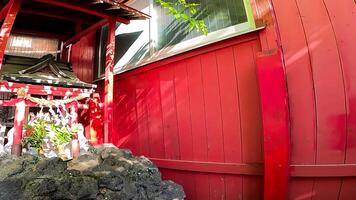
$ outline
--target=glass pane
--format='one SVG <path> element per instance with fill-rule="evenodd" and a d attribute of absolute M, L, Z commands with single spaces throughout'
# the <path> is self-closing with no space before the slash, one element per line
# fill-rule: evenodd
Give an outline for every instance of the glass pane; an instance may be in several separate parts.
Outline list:
<path fill-rule="evenodd" d="M 187 2 L 192 3 L 200 3 L 200 8 L 197 13 L 194 17 L 197 19 L 204 19 L 205 22 L 208 28 L 209 32 L 213 32 L 225 28 L 242 23 L 247 22 L 247 17 L 245 9 L 243 0 L 187 0 Z M 156 29 L 156 36 L 152 39 L 155 41 L 155 45 L 156 49 L 159 49 L 176 44 L 180 42 L 188 40 L 201 35 L 201 34 L 194 31 L 188 32 L 187 23 L 182 22 L 178 22 L 171 16 L 166 15 L 166 10 L 162 9 L 155 2 L 154 7 L 153 19 L 155 19 L 153 29 Z"/>

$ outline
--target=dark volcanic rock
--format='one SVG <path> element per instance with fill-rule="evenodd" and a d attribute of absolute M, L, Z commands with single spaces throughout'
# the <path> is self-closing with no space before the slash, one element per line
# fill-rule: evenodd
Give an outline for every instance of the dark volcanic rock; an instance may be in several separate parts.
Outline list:
<path fill-rule="evenodd" d="M 91 154 L 83 155 L 74 160 L 67 162 L 57 158 L 48 159 L 29 156 L 24 156 L 19 158 L 11 157 L 4 157 L 0 158 L 0 200 L 14 199 L 19 200 L 36 199 L 40 200 L 53 199 L 86 199 L 145 200 L 177 200 L 184 199 L 185 195 L 182 187 L 171 181 L 162 181 L 160 173 L 155 165 L 145 157 L 134 157 L 130 151 L 109 147 L 101 146 L 92 150 Z"/>

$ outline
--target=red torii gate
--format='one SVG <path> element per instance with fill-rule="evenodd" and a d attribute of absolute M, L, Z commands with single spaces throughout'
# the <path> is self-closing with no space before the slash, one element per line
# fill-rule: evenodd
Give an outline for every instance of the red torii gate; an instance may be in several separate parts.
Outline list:
<path fill-rule="evenodd" d="M 108 24 L 109 28 L 109 32 L 106 47 L 105 87 L 104 108 L 104 142 L 108 142 L 108 136 L 109 132 L 113 132 L 113 86 L 114 82 L 113 77 L 115 47 L 115 37 L 116 21 L 127 25 L 130 20 L 125 18 L 108 14 L 107 13 L 79 5 L 69 1 L 67 2 L 55 0 L 33 0 L 33 2 L 42 3 L 88 14 L 102 18 L 104 19 L 92 25 L 86 29 L 76 34 L 76 35 L 64 42 L 65 47 L 77 42 L 79 39 L 87 34 L 100 28 L 104 25 Z M 8 39 L 9 39 L 16 17 L 20 10 L 22 2 L 22 0 L 11 0 L 0 10 L 0 23 L 3 19 L 4 21 L 0 30 L 0 70 L 1 70 Z M 71 88 L 51 87 L 50 91 L 42 86 L 27 84 L 19 84 L 4 82 L 0 82 L 0 92 L 16 92 L 21 87 L 26 87 L 28 94 L 34 94 L 47 95 L 49 99 L 55 96 L 60 96 L 73 95 L 85 92 L 90 94 L 94 92 L 93 90 L 86 90 L 75 88 Z M 14 123 L 15 129 L 13 152 L 19 155 L 22 135 L 22 129 L 25 117 L 26 107 L 33 107 L 37 105 L 24 99 L 19 98 L 6 101 L 1 101 L 0 106 L 16 106 Z M 147 18 L 149 16 L 125 5 L 111 0 L 105 0 L 100 3 L 106 3 L 120 8 L 124 8 L 131 13 L 137 18 Z M 87 105 L 69 105 L 75 108 L 87 108 Z M 30 12 L 34 13 L 37 11 L 32 11 Z"/>

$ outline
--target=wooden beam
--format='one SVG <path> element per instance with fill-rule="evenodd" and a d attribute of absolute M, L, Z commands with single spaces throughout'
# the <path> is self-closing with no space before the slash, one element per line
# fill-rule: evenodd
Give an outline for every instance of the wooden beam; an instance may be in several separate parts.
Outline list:
<path fill-rule="evenodd" d="M 182 160 L 173 160 L 165 159 L 149 158 L 159 168 L 164 169 L 175 170 L 195 172 L 204 173 L 211 173 L 239 175 L 255 175 L 253 176 L 263 175 L 263 164 L 255 164 L 233 163 L 209 162 L 194 161 Z"/>
<path fill-rule="evenodd" d="M 318 177 L 318 178 L 345 177 L 356 177 L 356 164 L 325 164 L 321 165 L 317 164 L 319 165 L 291 165 L 291 177 L 308 178 L 314 178 Z"/>
<path fill-rule="evenodd" d="M 82 19 L 78 19 L 78 18 L 74 16 L 60 15 L 47 12 L 42 11 L 30 10 L 25 9 L 21 9 L 20 12 L 21 13 L 30 14 L 35 15 L 48 17 L 63 20 L 78 23 L 78 22 L 83 23 L 86 21 Z"/>
<path fill-rule="evenodd" d="M 39 107 L 41 106 L 29 100 L 25 100 L 22 98 L 13 98 L 9 100 L 0 100 L 0 106 L 8 107 L 12 107 L 16 106 L 16 104 L 24 100 L 26 107 Z M 78 109 L 87 110 L 89 109 L 89 105 L 85 104 L 82 104 L 77 102 L 74 102 L 66 104 L 66 106 L 69 110 L 74 104 L 77 108 Z"/>
<path fill-rule="evenodd" d="M 0 70 L 1 70 L 5 52 L 7 44 L 8 39 L 9 39 L 12 28 L 15 21 L 16 17 L 21 5 L 21 0 L 12 0 L 8 3 L 9 5 L 9 7 L 7 11 L 7 14 L 3 23 L 0 30 Z"/>
<path fill-rule="evenodd" d="M 92 15 L 93 15 L 110 20 L 114 20 L 121 23 L 128 24 L 129 24 L 130 21 L 126 19 L 107 14 L 93 9 L 85 7 L 82 5 L 78 5 L 73 3 L 69 3 L 56 0 L 32 0 L 36 2 L 49 4 L 54 6 L 63 7 L 69 9 L 74 10 Z"/>
<path fill-rule="evenodd" d="M 1 9 L 0 14 L 0 22 L 5 19 L 6 16 L 10 7 L 10 2 L 9 2 Z"/>
<path fill-rule="evenodd" d="M 0 92 L 4 92 L 15 93 L 17 92 L 19 88 L 23 88 L 26 90 L 27 94 L 46 95 L 61 96 L 75 96 L 84 93 L 92 94 L 94 91 L 94 89 L 71 88 L 69 88 L 52 86 L 36 85 L 19 83 L 3 81 L 1 81 L 0 84 Z"/>
<path fill-rule="evenodd" d="M 88 34 L 94 31 L 95 31 L 103 26 L 109 22 L 105 19 L 103 20 L 102 20 L 91 26 L 85 30 L 81 32 L 80 32 L 68 40 L 64 43 L 64 47 L 66 47 L 71 44 L 73 44 L 79 40 L 79 39 Z"/>
<path fill-rule="evenodd" d="M 279 51 L 267 52 L 258 57 L 256 61 L 257 67 L 257 73 L 259 88 L 263 126 L 264 148 L 264 200 L 282 200 L 287 199 L 288 190 L 289 174 L 290 137 L 289 126 L 289 118 L 287 94 L 286 80 L 281 52 Z"/>
<path fill-rule="evenodd" d="M 109 134 L 114 134 L 113 121 L 113 111 L 114 113 L 113 106 L 113 94 L 114 82 L 113 71 L 114 65 L 115 43 L 115 33 L 116 25 L 115 21 L 110 21 L 109 24 L 108 38 L 107 42 L 106 53 L 106 58 L 105 79 L 105 91 L 104 112 L 104 141 L 105 143 L 109 142 Z"/>

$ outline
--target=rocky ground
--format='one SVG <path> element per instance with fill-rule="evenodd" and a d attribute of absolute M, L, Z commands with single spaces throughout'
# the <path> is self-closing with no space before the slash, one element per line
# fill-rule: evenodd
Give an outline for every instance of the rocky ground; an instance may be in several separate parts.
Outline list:
<path fill-rule="evenodd" d="M 64 161 L 58 158 L 45 159 L 28 155 L 19 158 L 11 157 L 0 157 L 0 199 L 5 200 L 9 199 L 14 200 L 25 200 L 32 199 L 36 200 L 57 199 L 94 199 L 140 200 L 177 200 L 184 199 L 185 195 L 182 187 L 171 181 L 162 181 L 160 173 L 150 160 L 144 157 L 134 157 L 130 151 L 109 147 L 102 146 L 91 150 L 91 153 L 83 155 L 74 160 L 68 161 Z"/>

